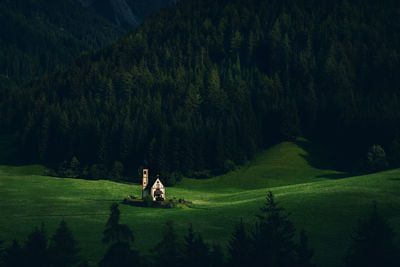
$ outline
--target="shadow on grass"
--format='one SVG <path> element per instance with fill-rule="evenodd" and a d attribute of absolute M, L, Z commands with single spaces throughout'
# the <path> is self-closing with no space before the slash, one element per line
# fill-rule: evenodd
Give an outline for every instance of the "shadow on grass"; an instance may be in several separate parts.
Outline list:
<path fill-rule="evenodd" d="M 388 180 L 395 181 L 399 181 L 400 183 L 400 178 L 391 178 Z"/>
<path fill-rule="evenodd" d="M 299 138 L 294 142 L 302 149 L 308 153 L 299 155 L 304 158 L 310 166 L 319 169 L 340 171 L 341 173 L 324 174 L 324 175 L 317 176 L 318 178 L 337 179 L 341 179 L 365 174 L 364 172 L 356 171 L 350 171 L 344 168 L 333 151 L 333 150 L 323 145 L 313 143 L 305 139 Z"/>
<path fill-rule="evenodd" d="M 325 174 L 317 176 L 315 177 L 319 178 L 336 179 L 341 179 L 351 177 L 355 175 L 348 173 L 333 173 L 331 174 Z"/>
<path fill-rule="evenodd" d="M 295 142 L 298 146 L 308 153 L 300 155 L 302 157 L 308 162 L 308 164 L 315 168 L 322 169 L 333 169 L 337 170 L 339 165 L 337 160 L 332 152 L 327 148 L 317 144 L 311 142 L 305 139 L 299 138 Z"/>

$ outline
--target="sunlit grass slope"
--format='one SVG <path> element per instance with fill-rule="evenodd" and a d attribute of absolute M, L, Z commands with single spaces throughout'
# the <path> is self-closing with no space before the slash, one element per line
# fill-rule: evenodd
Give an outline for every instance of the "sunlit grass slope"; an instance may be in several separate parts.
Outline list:
<path fill-rule="evenodd" d="M 320 169 L 314 166 L 309 163 L 314 163 L 318 166 L 322 164 L 317 160 L 318 156 L 325 156 L 308 142 L 306 139 L 298 139 L 295 143 L 289 142 L 285 142 L 277 145 L 259 154 L 254 161 L 235 171 L 224 175 L 205 180 L 200 180 L 186 179 L 180 185 L 180 187 L 196 190 L 204 190 L 209 192 L 222 191 L 239 191 L 286 185 L 318 181 L 323 180 L 328 177 L 342 177 L 347 175 L 340 172 L 327 169 Z M 320 155 L 311 155 L 309 151 L 318 153 Z"/>
<path fill-rule="evenodd" d="M 181 235 L 185 234 L 189 223 L 193 223 L 194 229 L 202 233 L 207 241 L 220 243 L 225 245 L 230 236 L 234 224 L 242 217 L 247 222 L 253 222 L 259 207 L 263 205 L 266 193 L 270 190 L 275 194 L 278 202 L 292 213 L 291 217 L 298 229 L 305 229 L 310 238 L 311 246 L 315 248 L 315 262 L 320 266 L 338 266 L 348 244 L 352 229 L 357 223 L 358 218 L 367 214 L 374 200 L 378 202 L 378 207 L 392 225 L 399 231 L 400 219 L 400 169 L 362 176 L 343 178 L 345 174 L 335 171 L 319 168 L 318 161 L 312 160 L 305 139 L 298 143 L 282 143 L 262 153 L 252 162 L 229 174 L 207 180 L 194 180 L 186 179 L 176 187 L 167 189 L 167 197 L 183 198 L 194 202 L 193 207 L 170 209 L 150 209 L 120 205 L 122 223 L 128 224 L 135 233 L 135 247 L 143 253 L 147 253 L 161 237 L 161 230 L 166 220 L 173 220 L 177 229 Z M 91 181 L 41 176 L 42 170 L 40 166 L 26 166 L 20 167 L 0 166 L 0 238 L 10 242 L 14 237 L 22 242 L 32 229 L 43 222 L 49 234 L 53 233 L 61 219 L 65 219 L 79 242 L 84 257 L 94 264 L 100 259 L 106 248 L 101 242 L 104 226 L 108 216 L 111 203 L 120 201 L 127 195 L 140 195 L 140 185 L 118 183 L 107 181 Z"/>

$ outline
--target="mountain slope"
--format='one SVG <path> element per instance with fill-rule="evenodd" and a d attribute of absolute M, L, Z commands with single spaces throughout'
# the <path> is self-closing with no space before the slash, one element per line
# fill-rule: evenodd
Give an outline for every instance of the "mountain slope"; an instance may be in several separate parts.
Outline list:
<path fill-rule="evenodd" d="M 76 0 L 83 5 L 82 6 L 90 8 L 94 10 L 98 13 L 102 15 L 110 20 L 123 27 L 137 27 L 141 22 L 145 18 L 149 16 L 156 11 L 169 5 L 170 4 L 175 2 L 175 0 L 107 0 Z"/>

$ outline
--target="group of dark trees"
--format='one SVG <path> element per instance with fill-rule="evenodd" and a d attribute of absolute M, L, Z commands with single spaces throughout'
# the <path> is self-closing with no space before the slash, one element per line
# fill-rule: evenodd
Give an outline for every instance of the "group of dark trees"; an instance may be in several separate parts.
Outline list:
<path fill-rule="evenodd" d="M 22 246 L 15 239 L 10 246 L 2 250 L 0 256 L 0 266 L 9 267 L 14 267 L 19 266 L 23 267 L 28 266 L 42 267 L 47 266 L 58 266 L 62 267 L 77 266 L 87 266 L 86 262 L 82 261 L 79 255 L 79 249 L 72 233 L 67 226 L 64 220 L 62 220 L 58 228 L 49 241 L 47 239 L 45 230 L 43 224 L 40 229 L 35 228 Z"/>
<path fill-rule="evenodd" d="M 270 192 L 255 224 L 251 226 L 244 224 L 242 219 L 235 228 L 225 252 L 220 245 L 215 244 L 211 246 L 204 241 L 201 234 L 194 232 L 191 224 L 182 240 L 175 230 L 172 222 L 167 222 L 163 230 L 162 239 L 146 257 L 140 255 L 138 251 L 133 248 L 134 235 L 127 225 L 119 223 L 120 212 L 116 203 L 112 204 L 109 217 L 104 232 L 103 242 L 109 245 L 104 257 L 99 263 L 100 267 L 157 266 L 162 265 L 168 267 L 190 266 L 199 267 L 235 266 L 239 267 L 248 266 L 301 267 L 313 267 L 312 259 L 313 251 L 308 244 L 308 238 L 303 231 L 297 234 L 294 226 L 289 219 L 289 214 L 275 202 L 273 194 Z M 48 244 L 43 226 L 40 230 L 36 228 L 30 235 L 22 248 L 16 240 L 8 247 L 1 251 L 0 258 L 0 266 L 66 266 L 87 266 L 87 262 L 81 260 L 77 243 L 63 220 Z M 343 261 L 346 267 L 362 266 L 371 267 L 395 267 L 399 259 L 399 249 L 395 243 L 395 233 L 378 212 L 375 204 L 369 218 L 360 222 L 352 237 L 353 241 Z"/>
<path fill-rule="evenodd" d="M 147 20 L 133 33 L 122 38 L 115 44 L 99 51 L 82 55 L 65 71 L 60 71 L 33 82 L 28 86 L 3 91 L 0 98 L 1 128 L 17 131 L 20 159 L 43 162 L 55 167 L 76 157 L 87 170 L 94 169 L 109 173 L 117 161 L 122 164 L 125 175 L 137 175 L 137 169 L 145 165 L 165 177 L 176 171 L 188 176 L 205 177 L 210 170 L 215 173 L 225 172 L 253 157 L 257 151 L 276 143 L 301 135 L 329 145 L 344 164 L 366 158 L 367 150 L 373 144 L 380 144 L 385 150 L 392 166 L 399 166 L 400 111 L 399 107 L 400 23 L 399 8 L 396 1 L 348 0 L 335 1 L 299 0 L 198 0 L 182 1 Z"/>

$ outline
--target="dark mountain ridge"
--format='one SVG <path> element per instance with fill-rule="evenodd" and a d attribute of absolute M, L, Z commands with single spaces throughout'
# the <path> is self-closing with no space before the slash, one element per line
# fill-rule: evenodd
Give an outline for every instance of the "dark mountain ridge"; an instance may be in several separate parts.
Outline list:
<path fill-rule="evenodd" d="M 136 27 L 140 24 L 143 19 L 149 16 L 156 11 L 169 5 L 175 2 L 175 0 L 75 0 L 83 6 L 93 9 L 94 11 L 120 26 L 129 28 Z"/>

